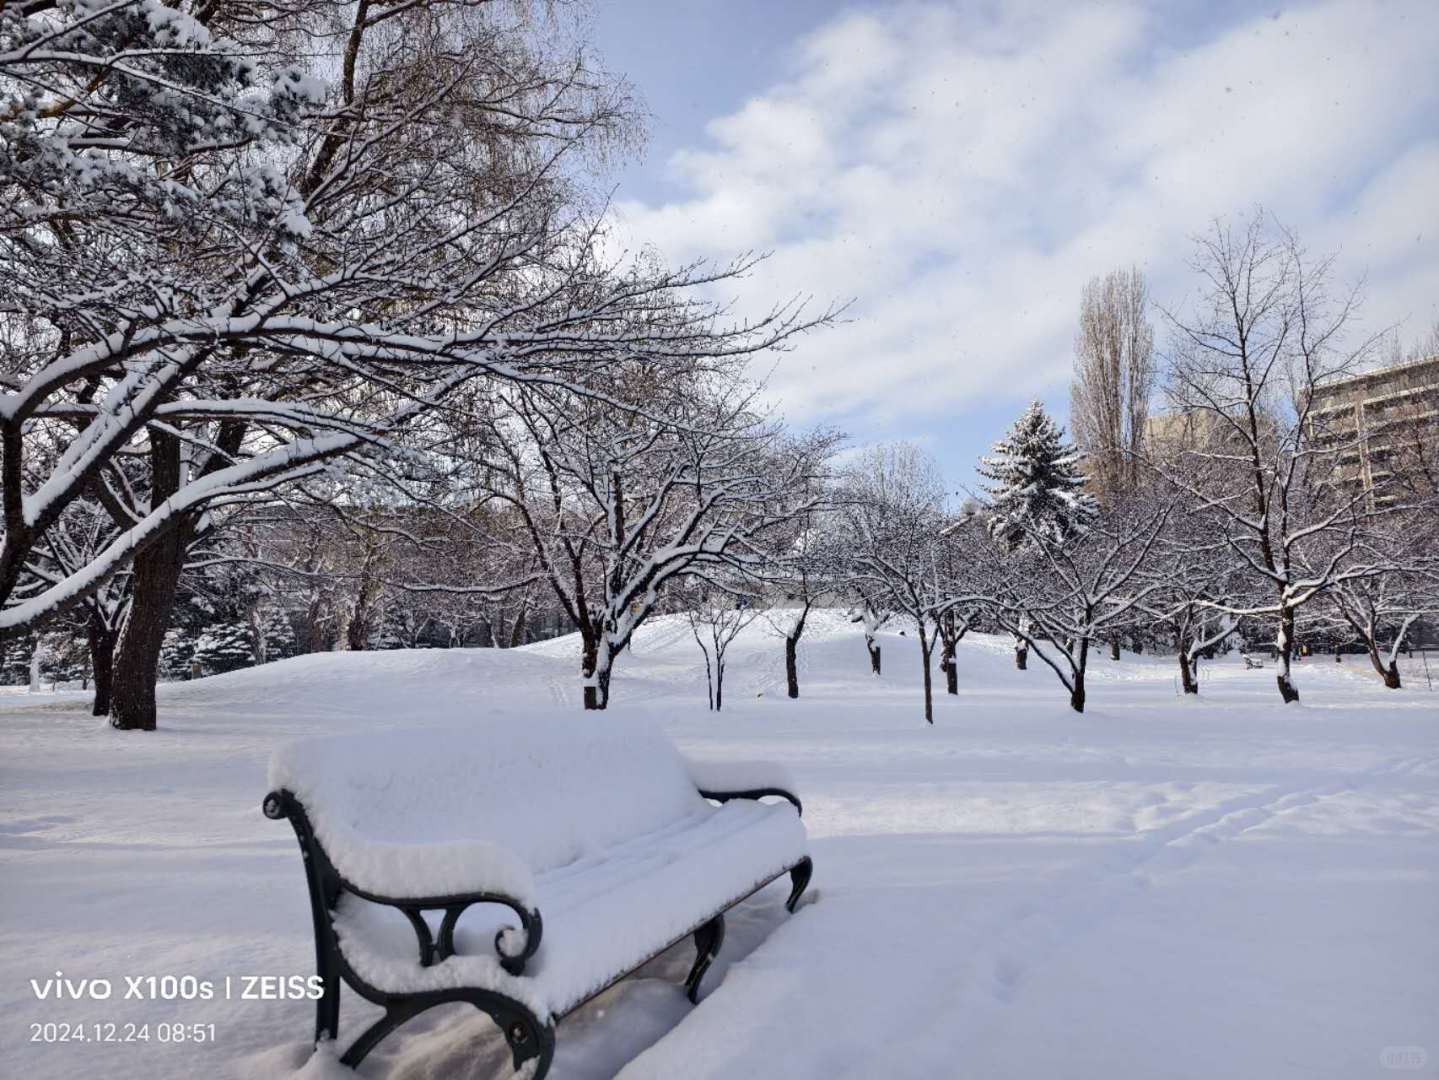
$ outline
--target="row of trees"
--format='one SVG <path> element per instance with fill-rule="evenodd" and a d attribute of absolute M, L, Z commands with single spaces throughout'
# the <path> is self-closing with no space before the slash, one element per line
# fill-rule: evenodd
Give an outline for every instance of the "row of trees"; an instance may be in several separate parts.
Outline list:
<path fill-rule="evenodd" d="M 1224 627 L 1273 623 L 1284 697 L 1297 697 L 1288 665 L 1301 622 L 1327 608 L 1377 650 L 1423 616 L 1433 495 L 1410 489 L 1383 500 L 1346 484 L 1339 464 L 1355 439 L 1341 429 L 1319 438 L 1314 391 L 1366 356 L 1340 348 L 1353 300 L 1329 295 L 1328 269 L 1260 219 L 1204 240 L 1195 265 L 1207 299 L 1192 318 L 1172 317 L 1165 385 L 1173 428 L 1159 441 L 1147 411 L 1156 370 L 1143 279 L 1132 273 L 1098 281 L 1085 296 L 1074 407 L 1087 459 L 1066 447 L 1049 418 L 1032 409 L 985 467 L 987 498 L 953 512 L 935 470 L 909 449 L 887 448 L 836 471 L 833 433 L 789 433 L 767 415 L 746 363 L 829 319 L 784 302 L 753 320 L 735 320 L 708 298 L 749 265 L 665 267 L 657 258 L 606 259 L 602 207 L 589 194 L 597 165 L 635 144 L 638 112 L 621 81 L 596 68 L 555 7 L 514 0 L 265 0 L 244 6 L 123 0 L 97 7 L 10 0 L 0 10 L 0 631 L 7 648 L 84 635 L 99 711 L 120 728 L 153 728 L 160 671 L 211 670 L 296 649 L 474 641 L 519 643 L 538 621 L 579 631 L 585 706 L 605 708 L 614 665 L 643 621 L 661 610 L 763 601 L 784 641 L 792 696 L 807 612 L 818 602 L 852 605 L 879 672 L 878 628 L 898 612 L 914 621 L 924 658 L 927 714 L 932 651 L 953 688 L 956 642 L 975 624 L 1005 629 L 1058 674 L 1080 709 L 1087 649 L 1151 616 L 1201 652 Z"/>
<path fill-rule="evenodd" d="M 121 729 L 155 726 L 155 681 L 187 570 L 245 558 L 250 516 L 282 496 L 293 505 L 340 507 L 363 546 L 353 602 L 336 613 L 335 637 L 351 645 L 367 642 L 393 544 L 431 550 L 443 522 L 468 535 L 484 506 L 433 493 L 460 469 L 505 470 L 505 449 L 484 440 L 521 433 L 538 406 L 574 408 L 614 430 L 586 447 L 579 427 L 561 432 L 559 473 L 581 476 L 586 452 L 632 454 L 645 436 L 626 427 L 663 422 L 674 460 L 665 507 L 696 499 L 698 520 L 731 513 L 745 522 L 674 535 L 683 560 L 729 557 L 764 520 L 753 464 L 685 465 L 682 445 L 718 423 L 723 444 L 766 453 L 779 435 L 718 397 L 743 359 L 819 322 L 787 303 L 752 321 L 729 320 L 706 296 L 747 266 L 666 268 L 634 259 L 617 266 L 602 255 L 602 208 L 588 195 L 595 165 L 635 143 L 638 112 L 623 83 L 594 67 L 557 7 L 507 0 L 264 0 L 241 7 L 200 1 L 120 0 L 99 7 L 16 0 L 0 6 L 0 505 L 0 635 L 34 637 L 61 621 L 85 623 L 100 709 Z M 571 593 L 568 612 L 587 628 L 596 703 L 602 703 L 608 661 L 674 562 L 626 577 L 631 548 L 655 523 L 625 516 L 628 496 L 602 487 L 614 470 L 596 457 L 592 474 L 614 563 Z M 690 386 L 714 415 L 649 410 L 649 386 Z M 292 579 L 319 582 L 325 575 L 293 534 Z M 573 544 L 573 508 L 560 505 L 552 521 L 528 523 Z M 562 559 L 536 557 L 521 580 L 561 581 Z M 400 506 L 426 507 L 423 535 L 394 524 Z M 466 588 L 488 596 L 517 583 L 468 575 Z M 528 461 L 505 480 L 530 482 Z"/>
<path fill-rule="evenodd" d="M 1300 637 L 1361 645 L 1386 687 L 1401 686 L 1397 658 L 1417 626 L 1439 611 L 1439 495 L 1432 387 L 1388 420 L 1384 437 L 1394 450 L 1384 474 L 1360 476 L 1352 466 L 1369 436 L 1346 410 L 1321 409 L 1323 390 L 1368 364 L 1379 338 L 1347 345 L 1358 296 L 1334 292 L 1331 260 L 1311 260 L 1295 237 L 1260 214 L 1235 226 L 1220 224 L 1197 242 L 1193 267 L 1202 286 L 1199 302 L 1187 315 L 1161 311 L 1170 332 L 1163 363 L 1165 412 L 1147 417 L 1156 366 L 1142 277 L 1132 271 L 1094 281 L 1084 293 L 1072 409 L 1088 452 L 1073 447 L 1036 403 L 980 466 L 985 497 L 949 511 L 937 475 L 914 450 L 889 450 L 869 458 L 850 490 L 852 534 L 860 539 L 871 610 L 876 596 L 915 627 L 924 660 L 925 716 L 932 719 L 929 658 L 937 640 L 952 688 L 953 639 L 978 623 L 1013 635 L 1019 668 L 1034 654 L 1058 677 L 1075 711 L 1084 711 L 1089 651 L 1106 642 L 1117 659 L 1121 640 L 1173 649 L 1184 691 L 1198 693 L 1197 662 L 1236 635 L 1271 643 L 1282 700 L 1299 700 L 1292 667 Z"/>

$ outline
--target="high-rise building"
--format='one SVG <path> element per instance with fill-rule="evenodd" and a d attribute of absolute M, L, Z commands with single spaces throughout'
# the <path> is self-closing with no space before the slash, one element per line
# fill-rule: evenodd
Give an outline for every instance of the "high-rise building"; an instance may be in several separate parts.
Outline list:
<path fill-rule="evenodd" d="M 1394 365 L 1326 384 L 1315 391 L 1308 417 L 1308 433 L 1313 447 L 1334 450 L 1340 482 L 1369 492 L 1376 506 L 1396 500 L 1409 485 L 1428 486 L 1434 483 L 1435 446 L 1439 441 L 1439 354 L 1422 359 Z"/>

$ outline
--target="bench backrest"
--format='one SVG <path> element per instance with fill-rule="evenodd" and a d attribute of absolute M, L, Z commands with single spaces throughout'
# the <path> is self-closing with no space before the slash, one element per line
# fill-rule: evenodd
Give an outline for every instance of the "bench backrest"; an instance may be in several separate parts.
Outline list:
<path fill-rule="evenodd" d="M 411 729 L 311 739 L 280 748 L 272 759 L 269 779 L 272 789 L 288 789 L 305 805 L 320 834 L 324 821 L 372 842 L 405 844 L 474 841 L 503 845 L 539 873 L 626 839 L 661 828 L 704 807 L 682 756 L 660 731 L 613 717 L 588 715 L 576 720 L 482 720 L 462 728 Z"/>

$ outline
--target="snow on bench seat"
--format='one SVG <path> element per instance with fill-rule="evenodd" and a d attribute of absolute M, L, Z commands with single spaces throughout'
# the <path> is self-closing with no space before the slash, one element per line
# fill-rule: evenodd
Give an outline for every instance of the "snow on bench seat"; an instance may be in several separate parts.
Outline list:
<path fill-rule="evenodd" d="M 680 939 L 715 912 L 724 909 L 795 864 L 806 852 L 805 832 L 792 805 L 736 801 L 717 807 L 708 805 L 665 827 L 627 840 L 536 876 L 537 905 L 545 918 L 542 945 L 521 976 L 511 976 L 500 967 L 490 942 L 505 913 L 473 909 L 459 924 L 456 955 L 427 969 L 416 964 L 414 932 L 393 911 L 345 897 L 335 922 L 343 953 L 363 979 L 391 992 L 416 992 L 458 986 L 481 986 L 520 999 L 542 1017 L 559 1016 L 632 969 L 666 943 Z"/>
<path fill-rule="evenodd" d="M 712 805 L 699 792 L 767 789 L 787 780 L 782 771 L 754 763 L 739 767 L 689 762 L 659 731 L 608 715 L 524 726 L 503 719 L 479 721 L 470 726 L 310 739 L 279 749 L 271 760 L 271 790 L 287 791 L 302 804 L 314 834 L 342 879 L 359 890 L 392 900 L 420 900 L 483 892 L 503 894 L 543 916 L 541 944 L 520 976 L 502 968 L 493 943 L 496 929 L 515 924 L 507 908 L 480 904 L 465 911 L 455 931 L 456 954 L 426 968 L 418 962 L 415 933 L 398 911 L 342 893 L 333 918 L 339 948 L 357 975 L 381 992 L 400 994 L 463 987 L 491 989 L 523 1003 L 547 1023 L 806 856 L 806 834 L 794 805 L 741 800 Z"/>

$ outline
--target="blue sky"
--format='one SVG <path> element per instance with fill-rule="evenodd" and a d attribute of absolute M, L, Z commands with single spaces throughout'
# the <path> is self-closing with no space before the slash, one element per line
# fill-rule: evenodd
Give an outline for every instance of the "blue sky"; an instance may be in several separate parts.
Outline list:
<path fill-rule="evenodd" d="M 973 484 L 973 462 L 1029 400 L 1039 397 L 1064 419 L 1079 293 L 1088 277 L 1131 263 L 1147 271 L 1157 300 L 1181 308 L 1194 285 L 1185 263 L 1191 237 L 1215 217 L 1241 214 L 1260 204 L 1298 231 L 1314 251 L 1337 251 L 1344 280 L 1366 279 L 1365 331 L 1396 325 L 1402 337 L 1416 339 L 1439 319 L 1439 2 L 1215 3 L 824 3 L 813 0 L 649 3 L 596 0 L 591 30 L 606 65 L 629 76 L 651 113 L 649 150 L 614 176 L 616 232 L 632 249 L 651 245 L 673 261 L 766 249 L 774 256 L 732 292 L 742 310 L 798 293 L 854 302 L 847 323 L 811 336 L 782 358 L 769 380 L 791 423 L 839 425 L 859 442 L 911 438 L 936 454 L 956 486 Z"/>

